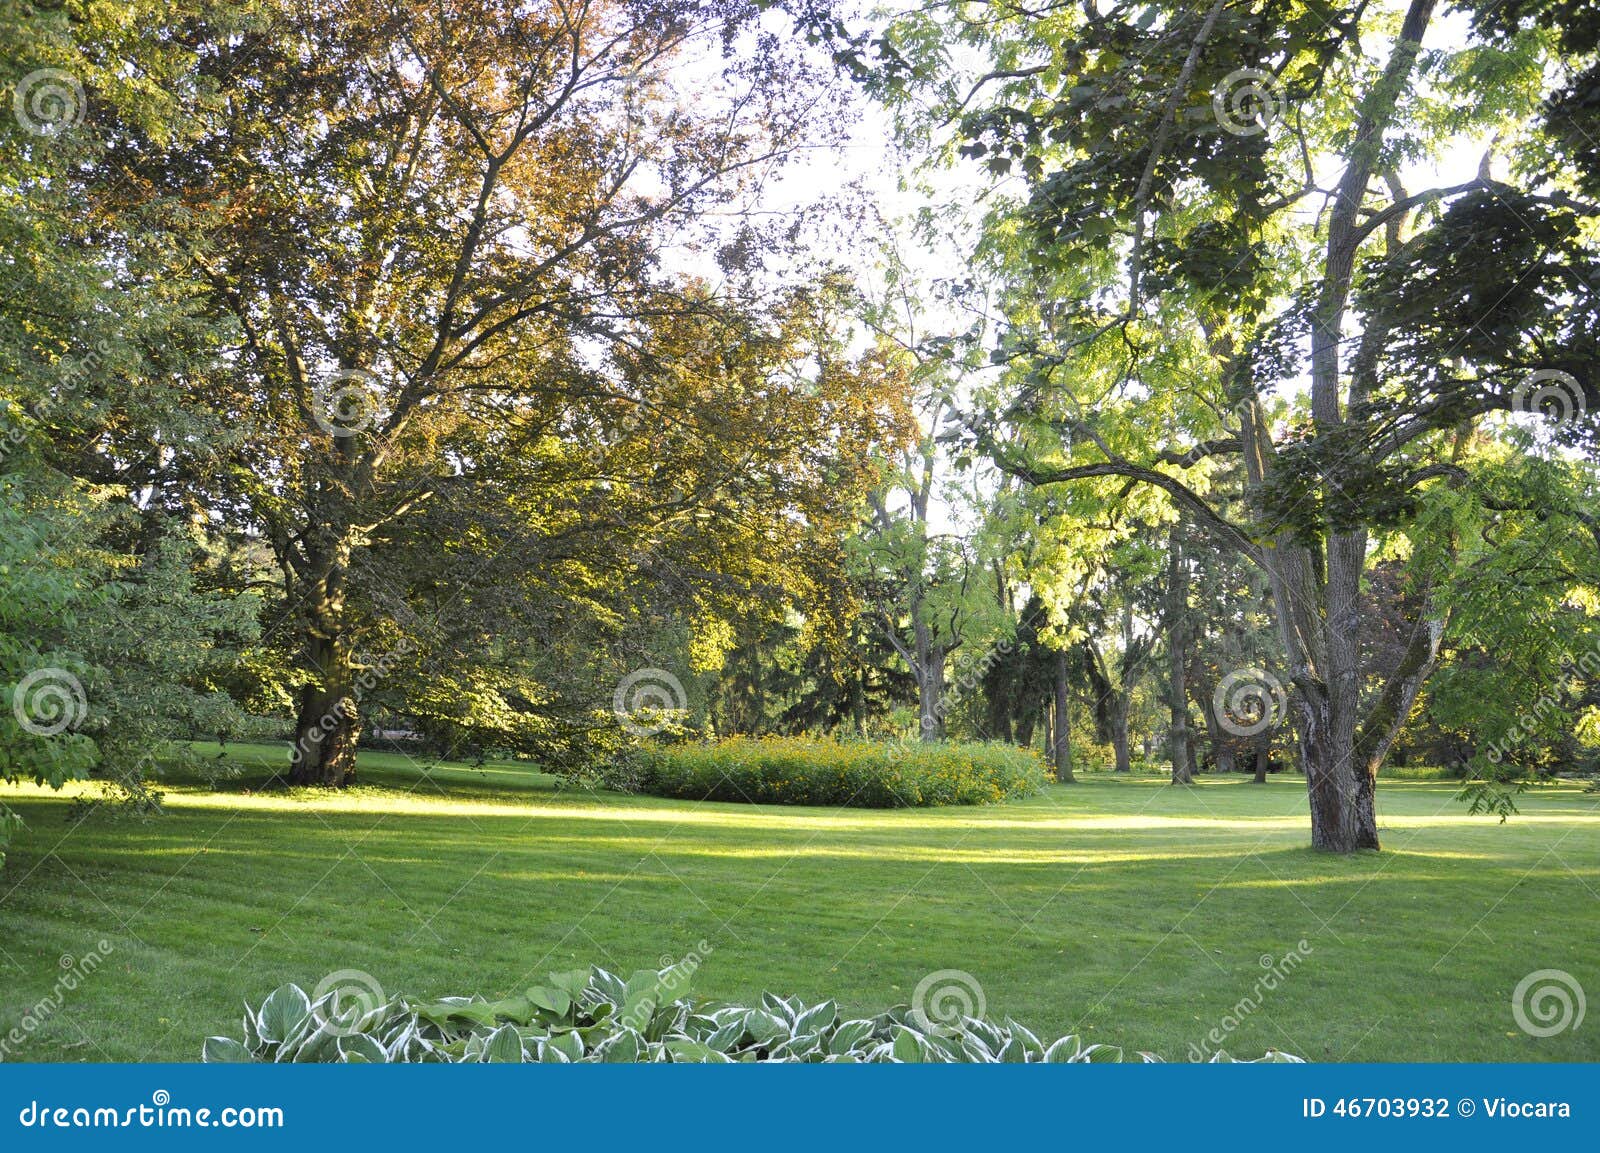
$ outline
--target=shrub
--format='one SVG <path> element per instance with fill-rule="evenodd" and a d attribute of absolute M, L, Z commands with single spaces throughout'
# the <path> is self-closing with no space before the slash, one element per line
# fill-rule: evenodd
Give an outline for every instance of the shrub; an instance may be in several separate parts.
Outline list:
<path fill-rule="evenodd" d="M 14 832 L 22 826 L 21 818 L 0 802 L 0 867 L 4 866 L 7 847 Z"/>
<path fill-rule="evenodd" d="M 781 738 L 732 738 L 718 743 L 654 747 L 644 753 L 643 791 L 666 797 L 828 806 L 891 807 L 992 803 L 1033 793 L 1047 780 L 1044 764 L 1034 752 L 999 743 L 890 743 L 789 737 Z"/>
<path fill-rule="evenodd" d="M 625 981 L 601 968 L 551 975 L 547 984 L 500 1002 L 456 997 L 434 1002 L 413 1002 L 403 998 L 381 1005 L 350 1004 L 333 991 L 313 1002 L 297 985 L 283 985 L 254 1010 L 246 1006 L 243 1041 L 218 1036 L 206 1040 L 201 1057 L 208 1062 L 396 1063 L 584 1062 L 981 1063 L 1161 1061 L 1152 1053 L 1125 1054 L 1117 1045 L 1085 1044 L 1072 1035 L 1047 1043 L 1019 1024 L 964 1017 L 940 1025 L 904 1005 L 870 1018 L 847 1019 L 832 1000 L 808 1007 L 797 999 L 763 994 L 757 1006 L 715 1005 L 674 995 L 686 988 L 692 968 L 682 963 L 661 971 L 642 970 Z M 1298 1062 L 1298 1058 L 1270 1050 L 1263 1061 Z M 1234 1061 L 1219 1051 L 1212 1062 Z"/>

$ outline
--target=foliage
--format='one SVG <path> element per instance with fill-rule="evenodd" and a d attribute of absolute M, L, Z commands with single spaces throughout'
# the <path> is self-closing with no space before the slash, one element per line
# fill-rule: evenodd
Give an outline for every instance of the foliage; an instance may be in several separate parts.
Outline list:
<path fill-rule="evenodd" d="M 174 732 L 226 733 L 241 724 L 242 714 L 218 682 L 257 633 L 254 599 L 217 593 L 198 586 L 196 570 L 205 570 L 191 543 L 173 535 L 145 545 L 128 537 L 139 521 L 114 494 L 88 492 L 58 476 L 36 472 L 0 474 L 0 572 L 8 589 L 0 615 L 0 684 L 7 690 L 0 718 L 0 780 L 29 780 L 58 787 L 73 777 L 91 776 L 110 785 L 115 793 L 148 808 L 156 802 L 147 785 L 158 752 Z"/>
<path fill-rule="evenodd" d="M 430 1003 L 403 998 L 373 1006 L 334 989 L 313 1000 L 294 983 L 277 988 L 256 1010 L 246 1005 L 242 1040 L 217 1036 L 206 1039 L 201 1055 L 206 1062 L 376 1063 L 411 1062 L 486 1063 L 659 1063 L 1052 1063 L 1159 1062 L 1161 1058 L 1146 1051 L 1127 1056 L 1122 1048 L 1069 1035 L 1047 1043 L 1009 1017 L 1002 1023 L 965 1016 L 940 1025 L 913 1007 L 899 1006 L 870 1018 L 845 1019 L 832 999 L 809 1007 L 796 998 L 763 993 L 757 1006 L 717 1005 L 685 996 L 696 965 L 684 961 L 663 970 L 639 970 L 625 980 L 599 967 L 549 975 L 548 983 L 500 1001 L 455 996 Z M 1261 1061 L 1298 1063 L 1302 1059 L 1271 1049 Z M 1217 1052 L 1212 1062 L 1233 1062 L 1225 1052 Z"/>
<path fill-rule="evenodd" d="M 661 796 L 743 802 L 879 808 L 993 803 L 1034 793 L 1045 784 L 1044 764 L 1033 751 L 997 743 L 874 742 L 800 737 L 734 738 L 712 743 L 648 748 L 642 790 Z"/>
<path fill-rule="evenodd" d="M 87 676 L 88 663 L 73 646 L 91 615 L 93 586 L 107 576 L 104 561 L 88 547 L 87 528 L 93 505 L 60 484 L 44 485 L 37 476 L 0 473 L 0 578 L 4 579 L 5 595 L 0 598 L 0 682 L 5 691 L 0 706 L 0 781 L 29 780 L 58 787 L 68 779 L 85 775 L 94 760 L 94 742 L 71 724 L 43 734 L 22 727 L 29 714 L 28 701 L 16 699 L 27 677 L 41 670 L 60 670 L 46 675 L 61 691 L 51 693 L 63 708 L 75 709 L 70 681 Z M 55 729 L 57 721 L 72 719 L 69 713 L 56 714 L 39 718 Z"/>
<path fill-rule="evenodd" d="M 577 765 L 636 635 L 665 619 L 711 621 L 784 600 L 804 605 L 842 562 L 834 522 L 852 518 L 873 442 L 899 424 L 893 369 L 840 324 L 844 285 L 801 254 L 768 277 L 765 260 L 795 254 L 798 240 L 743 210 L 798 144 L 830 140 L 836 101 L 803 58 L 751 3 L 607 3 L 537 11 L 340 0 L 313 14 L 286 2 L 85 3 L 65 8 L 9 5 L 0 14 L 7 92 L 54 68 L 61 86 L 33 97 L 65 123 L 41 132 L 20 114 L 0 119 L 0 247 L 16 257 L 0 269 L 0 433 L 64 475 L 138 501 L 151 531 L 125 558 L 143 558 L 154 540 L 196 528 L 238 568 L 227 589 L 267 588 L 264 648 L 242 659 L 229 689 L 296 718 L 302 736 L 333 716 L 337 738 L 301 748 L 296 773 L 341 784 L 366 706 L 456 746 L 509 747 Z M 713 258 L 721 274 L 687 274 L 677 253 Z"/>
<path fill-rule="evenodd" d="M 1528 552 L 1503 564 L 1501 543 L 1540 535 L 1547 517 L 1594 525 L 1590 475 L 1570 476 L 1550 502 L 1501 485 L 1504 446 L 1590 449 L 1596 443 L 1595 230 L 1593 122 L 1597 36 L 1583 6 L 1534 0 L 1501 13 L 1486 4 L 1463 35 L 1430 2 L 1154 4 L 1126 6 L 918 8 L 892 16 L 880 36 L 845 37 L 844 61 L 885 66 L 874 87 L 899 109 L 922 105 L 928 125 L 955 125 L 952 150 L 995 187 L 979 257 L 1003 285 L 1006 326 L 991 353 L 1002 378 L 970 404 L 960 443 L 1033 488 L 1071 488 L 1116 518 L 1129 494 L 1148 489 L 1259 570 L 1269 589 L 1299 756 L 1311 785 L 1313 844 L 1338 851 L 1378 847 L 1374 780 L 1470 612 L 1468 587 L 1513 596 Z M 1363 585 L 1386 562 L 1403 613 L 1373 613 Z M 1595 584 L 1592 548 L 1553 597 L 1544 608 Z M 1461 150 L 1493 141 L 1473 178 L 1445 177 Z M 1516 423 L 1552 419 L 1533 445 L 1517 443 Z M 1480 504 L 1467 492 L 1477 484 L 1495 489 Z"/>

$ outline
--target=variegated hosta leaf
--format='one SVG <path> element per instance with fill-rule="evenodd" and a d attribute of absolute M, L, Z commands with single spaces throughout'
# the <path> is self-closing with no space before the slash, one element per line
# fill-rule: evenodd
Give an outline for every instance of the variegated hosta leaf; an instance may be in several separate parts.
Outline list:
<path fill-rule="evenodd" d="M 283 985 L 256 1008 L 246 1005 L 241 1040 L 207 1037 L 201 1052 L 206 1062 L 622 1062 L 1033 1063 L 1160 1062 L 1159 1055 L 1139 1050 L 1130 1058 L 1115 1044 L 1084 1044 L 1076 1034 L 1048 1042 L 1008 1017 L 1001 1023 L 970 1016 L 952 1024 L 933 1024 L 903 1005 L 869 1018 L 845 1018 L 832 999 L 810 1007 L 798 999 L 764 993 L 754 1007 L 693 1002 L 686 993 L 692 967 L 677 965 L 658 971 L 640 970 L 625 980 L 599 967 L 556 974 L 520 995 L 493 1002 L 480 997 L 448 997 L 430 1001 L 398 1000 L 363 1010 L 358 1020 L 334 1019 L 323 999 L 314 1004 L 298 985 Z M 1300 1062 L 1300 1058 L 1271 1049 L 1259 1061 Z M 1235 1062 L 1226 1052 L 1215 1053 L 1212 1062 Z"/>

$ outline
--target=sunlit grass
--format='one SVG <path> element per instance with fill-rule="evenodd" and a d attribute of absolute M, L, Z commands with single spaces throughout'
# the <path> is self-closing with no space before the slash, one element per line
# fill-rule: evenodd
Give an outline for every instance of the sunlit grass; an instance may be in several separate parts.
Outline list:
<path fill-rule="evenodd" d="M 237 1032 L 237 1005 L 291 979 L 309 985 L 336 968 L 363 968 L 393 992 L 505 994 L 545 971 L 594 961 L 625 971 L 681 955 L 703 938 L 714 947 L 696 980 L 701 994 L 742 999 L 769 987 L 872 1011 L 909 998 L 919 979 L 935 969 L 966 969 L 982 983 L 990 1010 L 1056 1033 L 1072 1030 L 1181 1057 L 1254 987 L 1261 961 L 1308 942 L 1309 958 L 1226 1042 L 1240 1054 L 1277 1046 L 1320 1059 L 1593 1059 L 1600 1056 L 1600 1029 L 1530 1039 L 1513 1024 L 1510 991 L 1529 970 L 1558 967 L 1600 991 L 1600 798 L 1568 785 L 1530 793 L 1511 822 L 1466 814 L 1449 783 L 1384 781 L 1379 793 L 1386 852 L 1340 859 L 1310 852 L 1300 781 L 1205 778 L 1195 789 L 1171 789 L 1156 775 L 1097 776 L 1026 801 L 981 809 L 837 810 L 682 802 L 581 792 L 517 764 L 436 765 L 401 754 L 364 754 L 360 788 L 348 793 L 259 791 L 286 754 L 278 747 L 229 747 L 242 775 L 219 784 L 169 783 L 164 817 L 140 821 L 103 809 L 74 825 L 72 792 L 9 787 L 3 794 L 29 821 L 0 877 L 0 1036 L 53 989 L 63 954 L 81 955 L 104 937 L 112 958 L 16 1051 L 22 1059 L 192 1059 L 207 1032 Z"/>

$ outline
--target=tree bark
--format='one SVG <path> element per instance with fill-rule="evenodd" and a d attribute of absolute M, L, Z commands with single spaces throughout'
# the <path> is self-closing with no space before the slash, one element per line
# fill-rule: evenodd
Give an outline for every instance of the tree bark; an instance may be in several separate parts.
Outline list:
<path fill-rule="evenodd" d="M 1065 650 L 1057 650 L 1055 654 L 1054 701 L 1054 731 L 1052 737 L 1051 761 L 1055 767 L 1056 780 L 1065 783 L 1075 783 L 1072 761 L 1070 731 L 1070 712 L 1068 692 L 1068 658 Z"/>
<path fill-rule="evenodd" d="M 1171 765 L 1172 784 L 1191 784 L 1193 780 L 1193 766 L 1190 757 L 1189 715 L 1187 698 L 1186 673 L 1188 656 L 1187 573 L 1181 553 L 1181 539 L 1179 527 L 1175 524 L 1169 536 L 1169 564 L 1168 603 L 1169 627 L 1169 688 L 1168 699 L 1170 715 L 1167 744 Z"/>
<path fill-rule="evenodd" d="M 1112 742 L 1114 754 L 1114 772 L 1127 773 L 1131 772 L 1131 759 L 1129 745 L 1129 714 L 1131 710 L 1130 693 L 1125 689 L 1120 689 L 1113 694 L 1111 704 Z"/>
<path fill-rule="evenodd" d="M 292 784 L 343 787 L 355 782 L 356 755 L 361 726 L 353 652 L 345 621 L 344 582 L 349 550 L 341 546 L 330 546 L 326 551 L 310 553 L 311 579 L 306 582 L 303 649 L 311 679 L 300 690 L 289 779 Z"/>
<path fill-rule="evenodd" d="M 923 741 L 937 741 L 943 739 L 945 728 L 945 673 L 946 653 L 943 646 L 933 641 L 931 631 L 920 617 L 914 622 L 915 657 L 919 696 L 920 736 Z"/>

